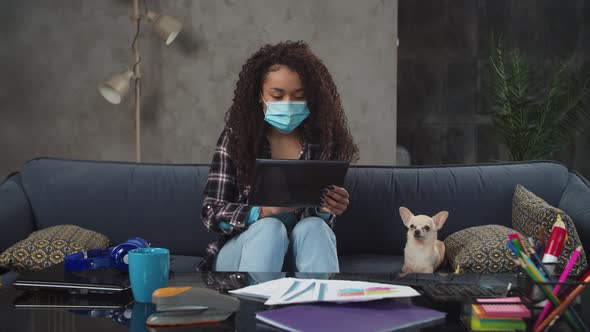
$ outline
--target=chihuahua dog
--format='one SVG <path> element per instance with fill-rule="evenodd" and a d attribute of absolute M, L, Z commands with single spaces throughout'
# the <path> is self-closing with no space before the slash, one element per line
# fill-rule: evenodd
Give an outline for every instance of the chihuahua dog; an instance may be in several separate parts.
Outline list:
<path fill-rule="evenodd" d="M 404 264 L 402 270 L 402 275 L 409 273 L 432 273 L 440 267 L 444 260 L 445 254 L 445 247 L 443 242 L 437 239 L 437 231 L 441 229 L 449 215 L 447 211 L 440 212 L 431 218 L 425 215 L 420 215 L 414 216 L 410 210 L 404 207 L 400 207 L 400 214 L 404 224 L 408 228 L 407 237 L 407 241 L 404 252 Z"/>

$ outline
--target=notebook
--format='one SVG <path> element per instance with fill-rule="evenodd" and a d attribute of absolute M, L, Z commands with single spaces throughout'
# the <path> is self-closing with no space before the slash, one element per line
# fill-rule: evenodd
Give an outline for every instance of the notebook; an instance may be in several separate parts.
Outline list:
<path fill-rule="evenodd" d="M 506 320 L 519 320 L 522 319 L 517 317 L 503 316 L 490 316 L 485 313 L 481 308 L 481 305 L 477 305 L 473 304 L 472 307 L 472 314 L 475 318 L 482 319 L 486 319 L 491 320 L 489 319 Z"/>
<path fill-rule="evenodd" d="M 471 318 L 470 326 L 471 330 L 476 331 L 513 331 L 518 330 L 525 331 L 527 327 L 525 322 L 521 319 L 515 320 L 497 320 L 479 319 L 473 316 Z"/>
<path fill-rule="evenodd" d="M 434 326 L 445 321 L 446 313 L 426 308 L 385 300 L 368 302 L 339 304 L 331 303 L 296 305 L 274 310 L 256 313 L 256 318 L 266 324 L 287 331 L 304 331 L 309 332 L 320 331 L 324 332 L 359 331 L 365 332 L 376 331 L 393 331 L 410 327 Z"/>
<path fill-rule="evenodd" d="M 491 303 L 489 304 L 480 304 L 479 306 L 484 313 L 488 317 L 503 317 L 526 318 L 530 318 L 531 314 L 530 310 L 523 304 L 517 304 L 523 301 L 518 297 L 506 297 L 504 298 L 482 299 L 477 299 L 477 303 Z M 493 304 L 495 303 L 518 303 L 516 304 Z"/>

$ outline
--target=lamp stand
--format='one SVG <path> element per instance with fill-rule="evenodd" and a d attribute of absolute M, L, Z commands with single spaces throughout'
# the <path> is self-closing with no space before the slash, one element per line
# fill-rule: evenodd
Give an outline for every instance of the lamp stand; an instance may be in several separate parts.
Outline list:
<path fill-rule="evenodd" d="M 98 90 L 107 101 L 113 104 L 119 104 L 124 96 L 129 92 L 130 86 L 130 80 L 134 80 L 135 90 L 135 138 L 136 162 L 141 162 L 141 94 L 142 76 L 140 68 L 141 56 L 140 57 L 139 45 L 141 22 L 144 19 L 153 26 L 154 30 L 162 37 L 167 45 L 171 43 L 176 38 L 182 27 L 182 22 L 175 18 L 167 15 L 162 15 L 153 11 L 149 11 L 145 0 L 143 4 L 145 8 L 145 12 L 140 14 L 140 9 L 139 0 L 133 0 L 133 13 L 130 17 L 135 26 L 135 32 L 132 44 L 132 49 L 135 62 L 134 61 L 133 70 L 128 69 L 123 72 L 118 73 L 103 83 L 99 85 Z"/>
<path fill-rule="evenodd" d="M 139 0 L 133 0 L 133 9 L 134 11 L 132 19 L 135 20 L 135 31 L 137 38 L 133 46 L 133 52 L 135 60 L 134 71 L 135 93 L 135 123 L 136 145 L 136 162 L 141 162 L 141 92 L 141 84 L 140 61 L 141 58 L 139 52 L 139 36 L 140 22 L 142 18 L 139 9 Z"/>

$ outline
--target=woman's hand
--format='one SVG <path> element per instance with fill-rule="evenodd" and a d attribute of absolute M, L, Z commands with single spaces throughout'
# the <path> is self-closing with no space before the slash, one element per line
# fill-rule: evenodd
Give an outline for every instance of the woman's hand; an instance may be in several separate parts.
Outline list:
<path fill-rule="evenodd" d="M 335 186 L 331 186 L 327 189 L 324 189 L 323 193 L 321 197 L 322 201 L 322 207 L 320 212 L 325 213 L 330 213 L 336 215 L 341 215 L 347 208 L 349 204 L 349 194 L 344 188 Z"/>

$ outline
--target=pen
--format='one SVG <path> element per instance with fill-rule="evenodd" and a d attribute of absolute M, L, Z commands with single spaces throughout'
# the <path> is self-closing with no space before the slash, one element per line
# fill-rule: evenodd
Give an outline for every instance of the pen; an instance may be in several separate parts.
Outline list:
<path fill-rule="evenodd" d="M 518 258 L 519 256 L 519 254 L 513 243 L 509 240 L 508 239 L 507 244 L 508 246 L 515 256 L 516 257 Z"/>
<path fill-rule="evenodd" d="M 533 257 L 533 259 L 538 267 L 540 268 L 550 281 L 554 281 L 552 277 L 552 272 L 551 274 L 545 265 L 533 249 L 531 247 L 530 252 L 530 257 Z"/>
<path fill-rule="evenodd" d="M 517 253 L 517 256 L 518 258 L 523 251 L 523 249 L 520 245 L 517 239 L 516 238 L 512 238 L 512 242 L 514 247 L 515 248 Z"/>
<path fill-rule="evenodd" d="M 535 247 L 535 244 L 533 238 L 529 236 L 528 238 L 527 238 L 532 249 L 533 248 Z"/>
<path fill-rule="evenodd" d="M 509 239 L 516 245 L 515 246 L 518 250 L 520 252 L 524 251 L 525 247 L 521 240 L 520 235 L 519 237 L 518 233 L 512 233 L 508 235 Z M 518 243 L 514 243 L 515 239 L 517 242 Z"/>

